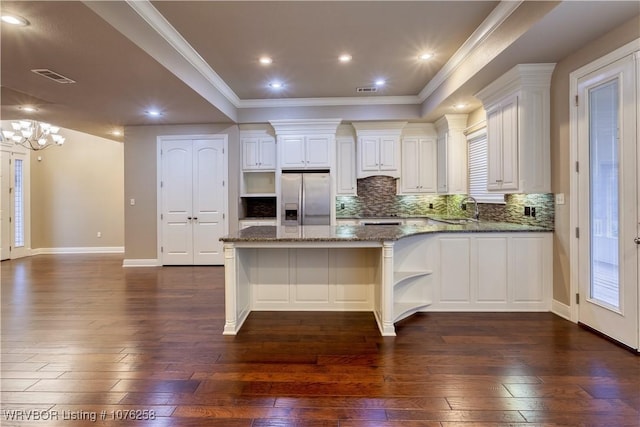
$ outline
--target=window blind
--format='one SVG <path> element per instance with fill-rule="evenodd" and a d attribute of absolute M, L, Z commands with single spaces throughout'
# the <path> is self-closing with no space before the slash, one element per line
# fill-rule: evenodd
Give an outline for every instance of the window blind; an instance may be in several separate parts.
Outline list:
<path fill-rule="evenodd" d="M 468 146 L 468 166 L 469 170 L 468 177 L 469 181 L 468 185 L 469 195 L 473 197 L 480 203 L 494 203 L 505 204 L 504 194 L 498 194 L 487 191 L 488 167 L 488 152 L 486 128 L 485 128 L 472 133 L 467 136 Z"/>

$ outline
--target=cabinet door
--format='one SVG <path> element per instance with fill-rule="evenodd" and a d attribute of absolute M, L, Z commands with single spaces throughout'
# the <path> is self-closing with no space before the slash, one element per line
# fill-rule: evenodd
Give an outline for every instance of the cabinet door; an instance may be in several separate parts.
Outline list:
<path fill-rule="evenodd" d="M 402 142 L 402 153 L 401 176 L 401 188 L 403 192 L 420 192 L 420 140 L 417 138 L 404 138 Z"/>
<path fill-rule="evenodd" d="M 345 194 L 356 195 L 355 158 L 355 144 L 353 138 L 337 138 L 337 186 L 336 190 L 337 194 Z"/>
<path fill-rule="evenodd" d="M 282 136 L 280 142 L 280 164 L 283 169 L 290 168 L 303 168 L 306 166 L 305 153 L 305 141 L 303 136 Z"/>
<path fill-rule="evenodd" d="M 502 181 L 502 117 L 500 107 L 493 109 L 487 113 L 487 130 L 488 162 L 487 166 L 488 170 L 487 187 L 488 190 L 500 190 Z"/>
<path fill-rule="evenodd" d="M 275 139 L 271 138 L 260 138 L 259 143 L 259 169 L 276 169 L 276 150 Z"/>
<path fill-rule="evenodd" d="M 375 137 L 360 137 L 359 152 L 359 166 L 362 171 L 379 171 L 379 138 Z"/>
<path fill-rule="evenodd" d="M 518 136 L 518 97 L 515 95 L 504 100 L 501 104 L 502 128 L 502 190 L 517 190 L 519 185 L 518 160 L 518 147 L 519 143 Z"/>
<path fill-rule="evenodd" d="M 438 137 L 437 142 L 437 191 L 440 193 L 448 193 L 448 161 L 447 132 Z"/>
<path fill-rule="evenodd" d="M 433 139 L 421 138 L 419 141 L 419 157 L 418 167 L 420 192 L 429 193 L 437 193 L 437 158 L 436 141 Z"/>
<path fill-rule="evenodd" d="M 242 138 L 242 166 L 244 170 L 258 169 L 260 161 L 259 150 L 259 138 Z"/>
<path fill-rule="evenodd" d="M 311 168 L 330 167 L 330 149 L 331 137 L 327 136 L 314 136 L 305 138 L 305 166 Z"/>
<path fill-rule="evenodd" d="M 399 140 L 395 137 L 380 137 L 380 154 L 379 169 L 382 171 L 391 171 L 398 170 L 399 160 Z"/>

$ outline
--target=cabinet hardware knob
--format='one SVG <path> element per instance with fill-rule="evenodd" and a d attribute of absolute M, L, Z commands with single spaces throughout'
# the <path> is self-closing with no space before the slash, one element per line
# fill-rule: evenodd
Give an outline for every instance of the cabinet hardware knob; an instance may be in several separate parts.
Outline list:
<path fill-rule="evenodd" d="M 634 237 L 634 243 L 637 243 L 635 244 L 640 245 L 640 237 L 636 237 L 635 239 Z"/>

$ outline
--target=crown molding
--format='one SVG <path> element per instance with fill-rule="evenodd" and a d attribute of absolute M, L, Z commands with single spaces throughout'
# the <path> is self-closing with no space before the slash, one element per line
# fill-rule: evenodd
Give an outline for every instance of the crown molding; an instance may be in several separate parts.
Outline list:
<path fill-rule="evenodd" d="M 525 0 L 509 1 L 503 1 L 498 4 L 481 24 L 463 44 L 451 57 L 434 77 L 428 83 L 417 96 L 420 102 L 424 102 L 435 90 L 445 82 L 462 63 L 466 59 L 473 53 L 475 49 L 479 46 L 497 29 L 501 26 L 504 22 Z"/>
<path fill-rule="evenodd" d="M 238 108 L 262 108 L 285 107 L 305 107 L 328 106 L 342 106 L 365 105 L 418 105 L 420 102 L 416 96 L 365 96 L 361 97 L 336 97 L 314 98 L 287 98 L 265 99 L 254 99 L 240 100 Z"/>
<path fill-rule="evenodd" d="M 253 108 L 311 107 L 332 106 L 393 105 L 417 105 L 425 101 L 438 87 L 442 85 L 461 64 L 484 41 L 517 9 L 524 0 L 506 1 L 501 1 L 481 24 L 422 90 L 418 95 L 410 96 L 374 96 L 352 97 L 300 98 L 246 99 L 240 99 L 235 93 L 188 42 L 152 4 L 150 0 L 126 0 L 127 4 L 204 78 L 233 105 L 238 109 Z"/>
<path fill-rule="evenodd" d="M 269 122 L 275 131 L 276 135 L 296 135 L 301 133 L 308 134 L 336 134 L 337 128 L 341 123 L 343 119 L 286 119 L 282 120 L 270 120 Z"/>

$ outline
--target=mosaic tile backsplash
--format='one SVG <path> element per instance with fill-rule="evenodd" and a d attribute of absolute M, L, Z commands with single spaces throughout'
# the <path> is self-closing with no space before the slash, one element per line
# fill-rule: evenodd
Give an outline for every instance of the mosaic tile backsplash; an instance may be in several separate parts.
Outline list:
<path fill-rule="evenodd" d="M 465 195 L 396 195 L 397 179 L 385 176 L 374 176 L 357 180 L 357 196 L 336 196 L 336 214 L 338 218 L 389 216 L 407 217 L 437 215 L 458 216 L 470 216 L 474 207 L 470 205 L 470 212 L 460 209 L 460 203 Z M 485 220 L 541 226 L 552 229 L 554 225 L 554 196 L 550 193 L 543 194 L 505 194 L 505 204 L 491 204 L 479 203 L 479 210 L 480 218 Z M 535 217 L 525 216 L 524 211 L 525 206 L 535 209 Z"/>

